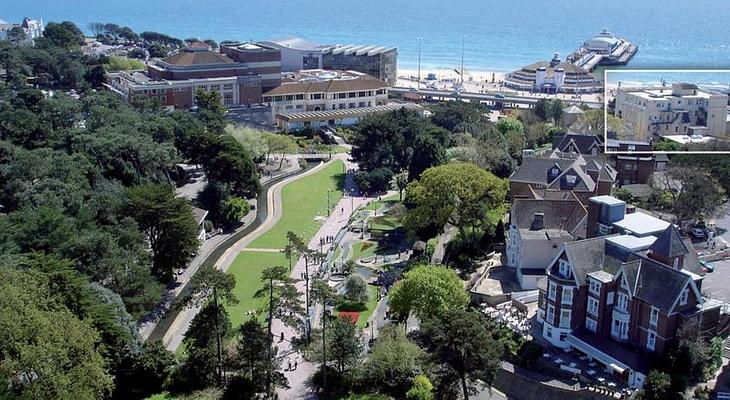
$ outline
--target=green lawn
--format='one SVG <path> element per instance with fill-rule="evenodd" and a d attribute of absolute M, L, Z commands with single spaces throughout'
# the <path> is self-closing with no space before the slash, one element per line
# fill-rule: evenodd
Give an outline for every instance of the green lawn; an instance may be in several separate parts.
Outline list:
<path fill-rule="evenodd" d="M 369 296 L 368 301 L 366 304 L 367 309 L 360 313 L 357 325 L 360 328 L 364 328 L 366 324 L 368 319 L 373 313 L 376 307 L 378 302 L 377 298 L 378 292 L 378 287 L 372 285 L 368 285 L 368 292 Z"/>
<path fill-rule="evenodd" d="M 235 294 L 239 300 L 238 304 L 226 307 L 231 319 L 232 326 L 236 327 L 249 318 L 247 311 L 255 311 L 261 307 L 266 299 L 258 299 L 253 297 L 256 291 L 262 286 L 261 280 L 261 275 L 264 269 L 278 265 L 288 267 L 288 261 L 282 253 L 252 252 L 245 251 L 238 254 L 229 270 L 236 278 L 236 285 L 234 289 Z"/>
<path fill-rule="evenodd" d="M 365 258 L 371 256 L 373 256 L 378 248 L 378 244 L 375 242 L 369 242 L 361 241 L 352 244 L 351 251 L 348 258 L 350 260 L 357 260 L 361 258 Z"/>
<path fill-rule="evenodd" d="M 291 231 L 298 233 L 307 243 L 322 224 L 314 218 L 318 216 L 327 217 L 327 190 L 330 189 L 330 207 L 334 208 L 334 206 L 342 197 L 341 181 L 343 177 L 343 165 L 342 161 L 337 161 L 316 173 L 286 185 L 282 191 L 282 200 L 283 214 L 280 220 L 269 232 L 255 240 L 249 247 L 254 248 L 283 248 L 286 244 L 286 232 Z"/>
<path fill-rule="evenodd" d="M 398 203 L 399 195 L 400 194 L 396 193 L 395 194 L 387 196 L 383 198 L 380 199 L 382 200 L 375 201 L 369 204 L 366 208 L 366 209 L 374 211 L 379 209 L 382 206 L 386 204 L 393 204 Z"/>
<path fill-rule="evenodd" d="M 398 218 L 391 216 L 386 215 L 382 216 L 375 217 L 370 220 L 369 227 L 371 230 L 375 230 L 386 231 L 397 229 L 403 227 L 402 221 Z"/>

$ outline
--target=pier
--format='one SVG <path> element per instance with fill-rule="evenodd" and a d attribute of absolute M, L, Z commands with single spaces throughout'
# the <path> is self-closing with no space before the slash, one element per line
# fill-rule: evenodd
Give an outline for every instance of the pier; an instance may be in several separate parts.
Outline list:
<path fill-rule="evenodd" d="M 604 29 L 599 35 L 587 41 L 580 47 L 568 56 L 567 60 L 573 63 L 585 71 L 590 72 L 600 65 L 626 65 L 638 50 L 638 46 L 625 39 L 617 37 L 608 31 Z"/>

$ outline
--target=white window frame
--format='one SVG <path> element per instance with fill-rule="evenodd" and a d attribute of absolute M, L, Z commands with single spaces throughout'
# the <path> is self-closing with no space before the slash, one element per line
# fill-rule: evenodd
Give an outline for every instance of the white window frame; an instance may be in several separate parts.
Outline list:
<path fill-rule="evenodd" d="M 559 263 L 559 272 L 562 276 L 567 278 L 571 278 L 571 270 L 570 263 L 560 258 Z"/>
<path fill-rule="evenodd" d="M 590 278 L 589 279 L 589 292 L 597 296 L 600 296 L 601 284 L 601 283 L 594 279 Z"/>
<path fill-rule="evenodd" d="M 616 307 L 619 310 L 624 312 L 628 312 L 628 297 L 626 294 L 619 292 L 618 295 L 618 299 Z"/>
<path fill-rule="evenodd" d="M 565 309 L 561 308 L 560 321 L 560 327 L 563 328 L 570 328 L 571 324 L 572 316 L 572 310 L 570 309 Z"/>
<path fill-rule="evenodd" d="M 651 351 L 655 351 L 656 341 L 656 333 L 652 331 L 648 331 L 646 348 Z"/>
<path fill-rule="evenodd" d="M 656 327 L 658 323 L 659 310 L 655 307 L 651 307 L 650 316 L 650 321 L 649 319 L 650 326 Z"/>
<path fill-rule="evenodd" d="M 555 314 L 555 309 L 553 305 L 548 304 L 546 310 L 546 321 L 551 324 L 554 324 Z"/>
<path fill-rule="evenodd" d="M 590 297 L 588 297 L 588 302 L 587 311 L 589 315 L 597 316 L 598 314 L 599 307 L 599 303 L 597 299 Z"/>
<path fill-rule="evenodd" d="M 572 305 L 573 297 L 573 288 L 571 287 L 566 287 L 564 286 L 562 291 L 561 298 L 561 303 L 567 305 Z"/>
<path fill-rule="evenodd" d="M 586 321 L 585 328 L 594 333 L 596 333 L 597 329 L 597 321 L 591 318 L 586 318 Z"/>
<path fill-rule="evenodd" d="M 548 284 L 548 299 L 555 301 L 557 289 L 555 282 L 549 281 Z"/>

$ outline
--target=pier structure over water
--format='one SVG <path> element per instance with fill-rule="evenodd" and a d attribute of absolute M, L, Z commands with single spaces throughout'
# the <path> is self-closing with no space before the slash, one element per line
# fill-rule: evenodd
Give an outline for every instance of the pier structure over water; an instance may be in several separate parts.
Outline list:
<path fill-rule="evenodd" d="M 638 50 L 638 46 L 625 39 L 617 37 L 607 30 L 605 28 L 601 33 L 586 42 L 567 57 L 567 61 L 572 63 L 584 70 L 589 72 L 594 70 L 598 65 L 626 65 Z"/>

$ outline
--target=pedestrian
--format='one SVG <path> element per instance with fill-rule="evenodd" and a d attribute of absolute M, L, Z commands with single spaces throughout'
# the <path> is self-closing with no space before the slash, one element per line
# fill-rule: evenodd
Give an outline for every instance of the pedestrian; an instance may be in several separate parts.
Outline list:
<path fill-rule="evenodd" d="M 283 342 L 284 338 L 284 332 L 281 332 L 280 337 L 280 342 Z"/>
<path fill-rule="evenodd" d="M 292 367 L 291 361 L 292 360 L 288 359 L 288 364 L 287 371 L 291 371 Z"/>
<path fill-rule="evenodd" d="M 294 370 L 298 369 L 297 368 L 298 362 L 299 361 L 295 359 L 294 364 Z"/>

